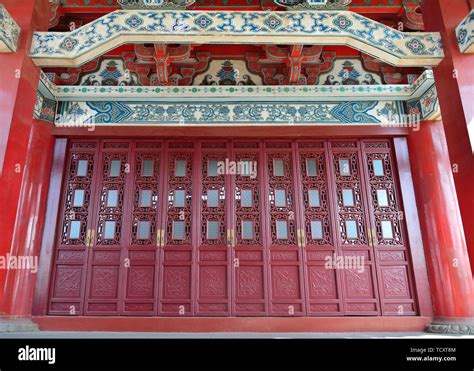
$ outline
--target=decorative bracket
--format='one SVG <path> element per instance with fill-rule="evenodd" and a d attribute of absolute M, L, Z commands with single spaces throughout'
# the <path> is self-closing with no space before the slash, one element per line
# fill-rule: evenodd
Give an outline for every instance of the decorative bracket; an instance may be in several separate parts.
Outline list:
<path fill-rule="evenodd" d="M 5 53 L 16 52 L 17 50 L 18 43 L 21 30 L 18 25 L 8 12 L 4 6 L 5 5 L 0 4 L 0 53 Z"/>

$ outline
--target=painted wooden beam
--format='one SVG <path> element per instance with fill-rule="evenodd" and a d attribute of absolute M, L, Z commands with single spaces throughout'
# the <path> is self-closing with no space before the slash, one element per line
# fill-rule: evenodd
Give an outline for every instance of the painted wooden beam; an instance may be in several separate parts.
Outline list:
<path fill-rule="evenodd" d="M 474 8 L 468 15 L 461 23 L 456 29 L 456 34 L 459 46 L 462 53 L 474 53 Z"/>
<path fill-rule="evenodd" d="M 71 32 L 37 32 L 34 36 L 30 55 L 38 66 L 78 66 L 105 53 L 110 50 L 127 43 L 182 43 L 184 39 L 189 44 L 253 44 L 258 43 L 295 45 L 345 45 L 361 51 L 396 66 L 437 66 L 444 57 L 440 33 L 412 33 L 402 32 L 371 19 L 349 11 L 302 11 L 280 12 L 252 11 L 177 11 L 165 10 L 159 11 L 119 10 L 106 15 Z"/>

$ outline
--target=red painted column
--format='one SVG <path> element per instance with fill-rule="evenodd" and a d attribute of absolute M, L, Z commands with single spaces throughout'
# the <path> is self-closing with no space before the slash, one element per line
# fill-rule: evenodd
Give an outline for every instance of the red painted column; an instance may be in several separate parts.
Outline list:
<path fill-rule="evenodd" d="M 424 2 L 423 13 L 426 31 L 436 31 L 441 32 L 446 57 L 434 71 L 446 138 L 455 181 L 471 264 L 474 268 L 474 198 L 473 194 L 474 174 L 474 80 L 474 54 L 461 54 L 458 44 L 455 29 L 470 12 L 469 0 L 431 0 Z"/>
<path fill-rule="evenodd" d="M 421 129 L 410 133 L 408 137 L 408 143 L 414 183 L 423 236 L 429 276 L 432 292 L 435 320 L 427 329 L 431 332 L 460 333 L 474 333 L 474 287 L 461 217 L 443 125 L 441 121 L 433 122 L 421 122 Z"/>
<path fill-rule="evenodd" d="M 38 256 L 41 237 L 49 177 L 50 166 L 54 140 L 51 134 L 52 125 L 33 119 L 33 114 L 39 78 L 39 70 L 28 56 L 33 32 L 37 30 L 48 30 L 48 0 L 3 0 L 2 3 L 21 28 L 21 33 L 17 53 L 0 54 L 0 165 L 1 173 L 0 196 L 0 256 Z M 26 317 L 30 316 L 35 274 L 30 269 L 0 269 L 0 315 L 11 317 Z"/>

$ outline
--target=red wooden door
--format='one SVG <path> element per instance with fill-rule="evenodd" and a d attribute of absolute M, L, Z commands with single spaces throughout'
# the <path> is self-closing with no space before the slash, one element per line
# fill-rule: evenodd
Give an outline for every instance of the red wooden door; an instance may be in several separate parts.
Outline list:
<path fill-rule="evenodd" d="M 49 314 L 64 315 L 261 316 L 376 315 L 416 315 L 417 309 L 401 203 L 390 140 L 287 140 L 273 141 L 223 139 L 196 141 L 136 141 L 116 140 L 71 142 L 65 177 L 64 192 L 51 285 Z"/>
<path fill-rule="evenodd" d="M 193 279 L 195 268 L 193 262 L 195 261 L 193 247 L 195 243 L 195 237 L 198 232 L 195 218 L 196 198 L 194 192 L 198 185 L 196 172 L 198 162 L 195 155 L 195 143 L 189 142 L 170 141 L 166 144 L 167 148 L 165 160 L 166 168 L 163 174 L 166 180 L 163 213 L 164 211 L 164 230 L 162 231 L 161 254 L 162 268 L 160 274 L 159 314 L 169 316 L 190 316 L 195 314 L 194 300 L 196 283 Z"/>
<path fill-rule="evenodd" d="M 69 154 L 66 164 L 62 207 L 59 215 L 58 232 L 56 238 L 57 242 L 54 259 L 55 263 L 51 279 L 49 308 L 48 313 L 52 315 L 84 315 L 83 305 L 89 253 L 89 232 L 93 224 L 92 220 L 95 210 L 94 205 L 96 186 L 96 178 L 98 171 L 99 142 L 95 141 L 83 141 L 69 143 Z"/>
<path fill-rule="evenodd" d="M 230 176 L 227 166 L 230 155 L 228 141 L 222 140 L 220 141 L 207 141 L 199 142 L 197 164 L 198 176 L 196 184 L 198 193 L 196 199 L 197 217 L 196 223 L 199 227 L 196 235 L 195 250 L 196 271 L 195 278 L 197 286 L 196 291 L 196 315 L 209 316 L 222 316 L 230 314 L 231 306 L 230 300 L 231 284 L 231 273 L 230 260 L 232 244 L 228 239 L 231 221 Z"/>
<path fill-rule="evenodd" d="M 269 307 L 271 315 L 296 316 L 305 314 L 303 269 L 300 231 L 302 227 L 297 203 L 299 199 L 295 190 L 294 151 L 292 142 L 287 141 L 279 142 L 265 142 L 265 164 L 266 212 L 268 219 L 266 225 L 268 237 L 266 243 L 269 256 Z"/>

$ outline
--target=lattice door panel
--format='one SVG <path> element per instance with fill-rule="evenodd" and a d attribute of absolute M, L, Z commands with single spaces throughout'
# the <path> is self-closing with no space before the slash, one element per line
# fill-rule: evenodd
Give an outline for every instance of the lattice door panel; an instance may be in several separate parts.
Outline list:
<path fill-rule="evenodd" d="M 57 246 L 55 250 L 54 266 L 52 274 L 49 308 L 49 315 L 84 315 L 83 305 L 89 250 L 90 230 L 93 222 L 95 193 L 96 188 L 95 181 L 99 148 L 99 143 L 95 141 L 70 142 L 66 171 L 65 183 L 57 236 Z"/>
<path fill-rule="evenodd" d="M 340 272 L 343 295 L 344 315 L 380 315 L 380 306 L 377 281 L 376 265 L 373 246 L 371 242 L 372 234 L 368 213 L 362 164 L 359 146 L 360 142 L 352 140 L 346 141 L 333 141 L 329 143 L 329 152 L 331 167 L 330 173 L 334 199 L 336 203 L 335 207 L 337 235 L 337 254 L 334 268 Z"/>
<path fill-rule="evenodd" d="M 228 197 L 229 193 L 230 175 L 226 165 L 230 156 L 227 141 L 223 140 L 214 142 L 200 142 L 199 159 L 199 176 L 198 181 L 200 193 L 197 206 L 200 214 L 200 226 L 197 244 L 196 269 L 196 281 L 197 285 L 196 296 L 196 315 L 207 316 L 224 316 L 230 314 L 230 301 L 231 281 L 229 264 L 231 248 L 228 244 L 229 222 L 231 214 Z"/>
<path fill-rule="evenodd" d="M 196 186 L 194 173 L 196 168 L 195 144 L 191 142 L 172 142 L 167 143 L 165 190 L 167 194 L 165 201 L 163 238 L 161 255 L 162 267 L 160 275 L 159 314 L 169 316 L 189 316 L 194 315 L 195 311 L 193 300 L 195 293 L 194 267 L 193 246 L 194 236 L 197 232 L 196 224 L 194 224 L 195 196 L 193 192 Z"/>
<path fill-rule="evenodd" d="M 240 171 L 235 175 L 233 187 L 233 213 L 234 217 L 231 235 L 233 242 L 233 257 L 231 266 L 233 277 L 233 314 L 237 316 L 260 316 L 268 314 L 268 301 L 267 256 L 265 243 L 266 237 L 265 230 L 264 201 L 265 189 L 262 181 L 263 175 L 261 143 L 254 141 L 242 142 L 233 142 L 233 149 L 232 160 L 240 166 Z"/>
<path fill-rule="evenodd" d="M 123 264 L 124 258 L 123 254 L 127 245 L 126 234 L 129 224 L 124 217 L 126 204 L 127 182 L 131 168 L 130 159 L 131 142 L 125 142 L 107 141 L 102 143 L 101 155 L 98 165 L 98 173 L 97 182 L 98 188 L 95 213 L 90 236 L 88 269 L 84 313 L 88 315 L 117 315 L 121 312 L 120 307 L 121 303 L 123 286 L 121 283 L 125 268 Z"/>
<path fill-rule="evenodd" d="M 295 192 L 295 175 L 292 142 L 266 142 L 265 146 L 266 174 L 265 183 L 267 191 L 266 196 L 268 223 L 268 238 L 267 243 L 269 258 L 269 285 L 270 315 L 296 316 L 305 314 L 303 268 L 302 259 L 300 227 L 297 220 L 298 216 L 297 199 Z"/>
<path fill-rule="evenodd" d="M 414 291 L 412 273 L 407 244 L 403 210 L 399 193 L 390 141 L 386 140 L 362 141 L 362 147 L 367 189 L 372 228 L 374 232 L 373 241 L 375 248 L 375 257 L 378 269 L 378 286 L 381 297 L 382 315 L 415 315 L 417 311 L 416 303 L 414 297 Z"/>

